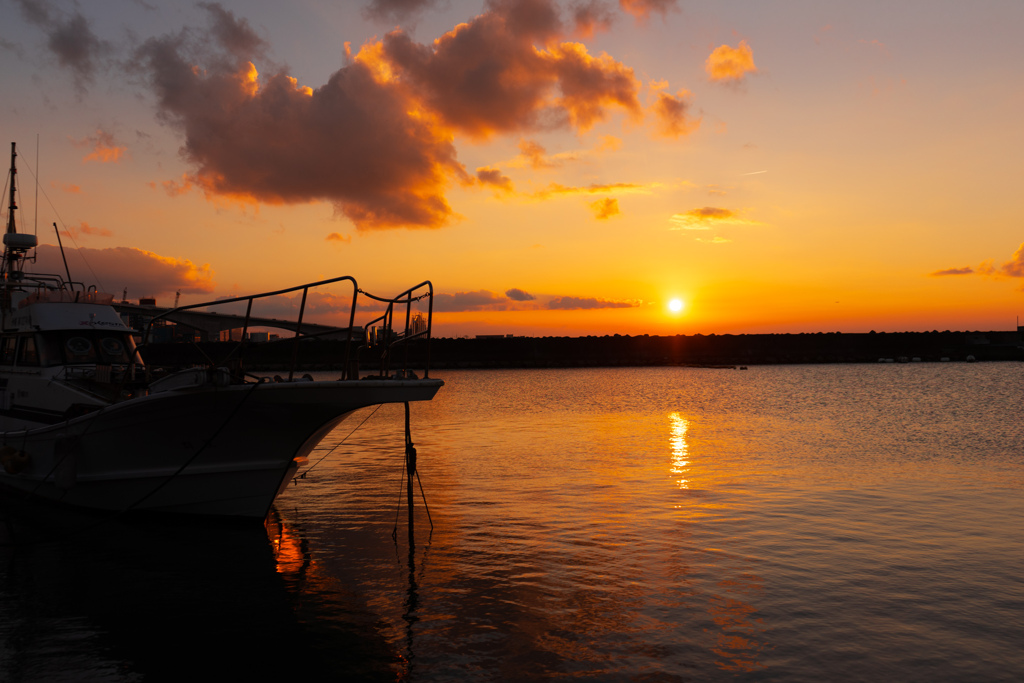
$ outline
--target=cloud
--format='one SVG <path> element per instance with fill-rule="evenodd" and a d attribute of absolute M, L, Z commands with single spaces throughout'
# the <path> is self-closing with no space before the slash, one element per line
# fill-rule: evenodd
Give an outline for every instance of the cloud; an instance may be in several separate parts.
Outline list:
<path fill-rule="evenodd" d="M 1024 277 L 1024 243 L 1022 243 L 1014 253 L 1010 261 L 1003 264 L 1000 269 L 1003 274 L 1012 277 Z"/>
<path fill-rule="evenodd" d="M 433 308 L 434 312 L 455 312 L 479 310 L 479 309 L 507 303 L 507 299 L 490 291 L 482 289 L 474 292 L 461 292 L 453 294 L 439 293 L 434 295 Z"/>
<path fill-rule="evenodd" d="M 647 185 L 628 183 L 594 184 L 584 187 L 567 186 L 557 183 L 551 183 L 544 189 L 534 193 L 532 197 L 543 199 L 558 195 L 600 194 L 605 193 L 628 194 L 650 194 L 652 186 L 657 188 L 657 184 Z"/>
<path fill-rule="evenodd" d="M 618 200 L 614 198 L 606 198 L 590 203 L 590 206 L 595 215 L 595 218 L 600 220 L 609 218 L 620 213 Z"/>
<path fill-rule="evenodd" d="M 719 224 L 740 225 L 760 225 L 759 222 L 741 218 L 738 213 L 729 209 L 709 206 L 691 210 L 685 213 L 673 215 L 670 220 L 673 224 L 672 230 L 709 230 Z"/>
<path fill-rule="evenodd" d="M 717 47 L 706 60 L 705 69 L 711 81 L 729 83 L 740 83 L 748 73 L 756 73 L 757 69 L 753 59 L 752 50 L 745 40 L 741 40 L 737 47 L 733 48 L 726 44 Z"/>
<path fill-rule="evenodd" d="M 111 163 L 118 162 L 127 151 L 126 147 L 118 146 L 114 140 L 113 134 L 98 129 L 95 135 L 73 142 L 77 146 L 91 148 L 91 152 L 83 158 L 83 162 L 94 161 L 102 163 Z"/>
<path fill-rule="evenodd" d="M 658 123 L 657 130 L 658 136 L 675 139 L 693 132 L 700 126 L 701 118 L 695 121 L 687 118 L 689 105 L 687 98 L 690 94 L 687 90 L 682 90 L 675 96 L 661 92 L 657 93 L 657 99 L 652 108 Z"/>
<path fill-rule="evenodd" d="M 520 154 L 508 165 L 519 167 L 527 166 L 536 170 L 543 170 L 560 168 L 568 162 L 576 162 L 580 160 L 579 153 L 575 151 L 562 152 L 549 155 L 546 149 L 537 142 L 523 139 L 519 143 Z M 614 136 L 602 136 L 602 140 L 608 139 L 615 140 Z"/>
<path fill-rule="evenodd" d="M 397 22 L 413 17 L 430 8 L 436 4 L 436 0 L 373 0 L 364 8 L 364 14 L 369 18 L 379 20 L 387 20 Z"/>
<path fill-rule="evenodd" d="M 609 31 L 614 17 L 611 7 L 607 4 L 598 0 L 590 0 L 586 2 L 576 2 L 570 6 L 576 34 L 582 37 L 591 37 L 597 33 Z"/>
<path fill-rule="evenodd" d="M 325 241 L 336 242 L 342 244 L 350 244 L 353 238 L 349 235 L 343 235 L 336 232 L 332 232 L 326 236 Z"/>
<path fill-rule="evenodd" d="M 172 197 L 197 188 L 210 200 L 274 204 L 329 202 L 359 230 L 442 227 L 458 219 L 445 194 L 454 185 L 512 189 L 511 180 L 487 166 L 474 178 L 457 158 L 456 135 L 477 143 L 497 135 L 527 135 L 554 130 L 585 132 L 618 113 L 640 122 L 645 114 L 638 98 L 640 84 L 631 68 L 604 53 L 591 54 L 583 43 L 565 41 L 573 30 L 595 30 L 612 19 L 602 0 L 582 0 L 563 9 L 555 0 L 488 0 L 482 13 L 426 44 L 397 29 L 362 46 L 355 55 L 346 43 L 347 61 L 319 87 L 308 87 L 268 61 L 268 45 L 246 20 L 215 3 L 200 3 L 207 22 L 143 40 L 121 63 L 151 88 L 158 117 L 181 137 L 181 154 L 189 169 L 184 176 L 161 183 Z M 105 46 L 78 14 L 82 50 L 65 64 L 91 75 Z M 678 97 L 661 105 L 659 123 L 668 134 L 679 135 L 685 130 L 685 104 Z M 429 7 L 435 0 L 371 0 L 367 12 L 395 16 Z M 62 23 L 46 1 L 15 0 L 34 23 L 48 29 Z M 97 133 L 89 160 L 106 162 L 124 158 L 126 148 Z M 635 17 L 674 7 L 674 3 L 652 1 L 627 3 Z M 559 164 L 561 155 L 547 156 L 539 145 L 527 160 L 536 167 Z"/>
<path fill-rule="evenodd" d="M 548 0 L 496 0 L 489 3 L 489 11 L 452 29 L 429 45 L 417 44 L 403 31 L 390 32 L 383 40 L 382 53 L 390 69 L 415 93 L 416 98 L 450 128 L 475 139 L 486 139 L 496 134 L 568 128 L 584 131 L 607 117 L 609 107 L 622 108 L 636 117 L 641 112 L 637 98 L 638 84 L 631 69 L 604 54 L 593 58 L 582 44 L 557 41 L 564 31 L 556 5 Z"/>
<path fill-rule="evenodd" d="M 554 310 L 575 310 L 594 309 L 617 308 L 629 308 L 639 306 L 639 302 L 633 301 L 617 301 L 594 298 L 584 298 L 568 296 L 564 296 L 553 299 L 547 303 L 547 308 Z"/>
<path fill-rule="evenodd" d="M 157 95 L 160 116 L 184 134 L 183 156 L 196 168 L 182 187 L 194 184 L 208 195 L 279 204 L 330 201 L 360 229 L 399 227 L 438 227 L 450 221 L 453 213 L 442 193 L 451 176 L 466 177 L 449 135 L 438 132 L 424 117 L 409 115 L 415 108 L 399 87 L 380 76 L 372 49 L 335 73 L 317 90 L 303 87 L 281 70 L 260 80 L 252 61 L 261 55 L 264 45 L 245 21 L 216 6 L 206 5 L 212 24 L 204 33 L 186 31 L 148 40 L 137 50 L 137 61 Z M 168 191 L 178 191 L 179 186 L 170 184 Z"/>
<path fill-rule="evenodd" d="M 968 266 L 957 268 L 949 268 L 931 272 L 928 276 L 937 277 L 976 274 L 989 277 L 998 278 L 1006 277 L 1015 278 L 1024 278 L 1024 244 L 1023 242 L 1013 254 L 1010 260 L 996 267 L 994 259 L 987 259 L 974 268 Z"/>
<path fill-rule="evenodd" d="M 81 187 L 75 184 L 65 184 L 59 185 L 55 182 L 51 182 L 51 187 L 58 189 L 63 192 L 70 194 L 81 194 L 82 192 Z"/>
<path fill-rule="evenodd" d="M 505 294 L 510 300 L 521 302 L 528 301 L 532 301 L 536 299 L 536 297 L 521 289 L 513 288 L 506 291 Z"/>
<path fill-rule="evenodd" d="M 47 35 L 47 47 L 57 58 L 59 64 L 72 70 L 75 75 L 75 86 L 82 90 L 87 82 L 91 82 L 100 60 L 110 52 L 110 45 L 96 36 L 86 18 L 78 11 L 66 16 L 57 16 L 62 13 L 46 0 L 15 0 L 21 10 L 23 17 L 29 22 L 41 28 Z"/>
<path fill-rule="evenodd" d="M 183 195 L 191 191 L 194 186 L 191 178 L 186 173 L 182 178 L 180 182 L 173 180 L 162 181 L 161 185 L 167 195 L 171 197 L 175 197 Z"/>
<path fill-rule="evenodd" d="M 483 167 L 476 170 L 476 176 L 478 181 L 482 184 L 490 186 L 508 193 L 514 192 L 514 187 L 511 179 L 503 174 L 497 169 Z"/>
<path fill-rule="evenodd" d="M 64 236 L 76 240 L 80 237 L 88 236 L 111 237 L 114 233 L 109 229 L 90 226 L 83 221 L 79 226 L 66 226 L 66 229 L 61 231 Z"/>
<path fill-rule="evenodd" d="M 563 43 L 549 48 L 550 61 L 558 77 L 562 96 L 556 101 L 568 114 L 572 127 L 582 131 L 588 130 L 594 125 L 606 119 L 608 108 L 614 106 L 622 108 L 636 120 L 641 119 L 641 109 L 637 97 L 639 84 L 631 69 L 604 54 L 596 58 L 589 55 L 585 45 L 578 43 Z"/>
<path fill-rule="evenodd" d="M 528 140 L 521 140 L 518 145 L 520 152 L 520 158 L 531 167 L 535 169 L 545 169 L 556 168 L 562 165 L 561 161 L 546 156 L 546 149 L 542 146 L 534 141 Z"/>
<path fill-rule="evenodd" d="M 647 20 L 652 13 L 658 13 L 665 17 L 668 12 L 677 8 L 677 4 L 676 0 L 618 0 L 622 10 L 634 16 L 638 22 Z"/>
<path fill-rule="evenodd" d="M 80 247 L 65 250 L 73 278 L 102 288 L 109 287 L 118 292 L 125 287 L 141 295 L 167 295 L 179 290 L 185 293 L 211 293 L 214 287 L 213 272 L 208 264 L 197 266 L 190 261 L 163 256 L 144 250 L 126 247 L 117 247 L 100 249 Z M 40 245 L 37 250 L 37 267 L 40 272 L 64 273 L 64 267 L 60 251 L 56 246 Z"/>
<path fill-rule="evenodd" d="M 937 276 L 964 275 L 976 273 L 974 269 L 968 266 L 969 267 L 953 268 L 935 271 L 929 274 L 931 276 Z"/>

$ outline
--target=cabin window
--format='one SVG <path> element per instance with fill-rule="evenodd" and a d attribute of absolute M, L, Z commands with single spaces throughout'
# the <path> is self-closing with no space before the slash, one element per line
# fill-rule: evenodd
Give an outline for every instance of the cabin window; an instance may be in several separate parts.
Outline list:
<path fill-rule="evenodd" d="M 44 333 L 36 335 L 36 340 L 38 347 L 41 366 L 50 366 L 63 364 L 62 340 L 59 333 Z"/>
<path fill-rule="evenodd" d="M 113 364 L 125 364 L 129 362 L 128 353 L 123 337 L 110 335 L 104 335 L 99 337 L 98 344 L 103 360 L 108 363 Z"/>
<path fill-rule="evenodd" d="M 40 347 L 43 363 L 49 365 L 64 363 L 71 364 L 92 364 L 125 365 L 130 363 L 135 349 L 134 341 L 130 335 L 88 330 L 83 331 L 44 333 L 40 338 Z"/>
<path fill-rule="evenodd" d="M 39 365 L 39 356 L 34 336 L 21 336 L 18 349 L 17 362 L 18 366 L 26 367 Z"/>
<path fill-rule="evenodd" d="M 5 365 L 14 365 L 17 337 L 10 335 L 4 336 L 0 340 L 0 364 Z"/>
<path fill-rule="evenodd" d="M 96 351 L 92 341 L 89 337 L 81 334 L 72 334 L 65 336 L 64 349 L 67 364 L 81 363 L 96 363 Z"/>

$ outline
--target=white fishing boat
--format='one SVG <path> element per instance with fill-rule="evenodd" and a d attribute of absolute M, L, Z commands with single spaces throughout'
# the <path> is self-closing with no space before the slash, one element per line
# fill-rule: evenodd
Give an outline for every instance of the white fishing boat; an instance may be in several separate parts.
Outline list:
<path fill-rule="evenodd" d="M 143 336 L 124 323 L 112 297 L 60 276 L 25 272 L 38 239 L 34 235 L 17 232 L 15 224 L 15 149 L 12 143 L 8 220 L 0 278 L 0 491 L 10 499 L 39 499 L 69 506 L 115 512 L 156 512 L 263 519 L 302 461 L 325 435 L 356 409 L 377 404 L 430 400 L 444 383 L 429 377 L 429 344 L 433 289 L 426 281 L 390 299 L 368 295 L 348 276 L 255 295 L 152 312 Z M 241 330 L 240 339 L 217 357 L 204 350 L 201 364 L 178 361 L 169 370 L 145 361 L 148 343 L 164 321 L 184 320 L 192 313 Z M 278 345 L 286 345 L 287 369 L 266 377 L 245 367 L 246 336 L 253 326 L 275 326 L 290 332 Z M 353 288 L 347 328 L 302 324 L 308 294 L 320 287 L 345 285 Z M 303 347 L 314 337 L 331 338 L 340 355 L 334 379 L 316 380 L 310 375 L 297 376 Z M 260 320 L 251 315 L 255 301 L 302 294 L 296 320 Z M 420 378 L 406 366 L 395 367 L 393 360 L 404 345 L 427 359 Z M 359 328 L 353 324 L 360 294 L 383 314 Z M 376 375 L 360 378 L 355 358 L 371 361 Z M 212 307 L 245 307 L 245 315 L 220 315 Z M 405 326 L 396 325 L 395 309 L 405 313 Z M 426 317 L 413 316 L 413 305 L 426 309 Z"/>

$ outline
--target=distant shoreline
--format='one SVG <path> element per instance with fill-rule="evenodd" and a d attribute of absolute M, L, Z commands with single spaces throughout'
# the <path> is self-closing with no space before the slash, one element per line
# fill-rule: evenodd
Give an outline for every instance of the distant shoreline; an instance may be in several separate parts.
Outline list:
<path fill-rule="evenodd" d="M 935 332 L 824 333 L 724 335 L 628 336 L 622 335 L 578 337 L 484 337 L 472 339 L 437 338 L 431 339 L 431 368 L 490 368 L 664 366 L 728 367 L 748 365 L 839 363 L 994 361 L 1024 360 L 1024 336 L 1019 332 Z"/>
<path fill-rule="evenodd" d="M 431 369 L 501 369 L 676 366 L 720 368 L 761 365 L 902 362 L 1024 361 L 1024 336 L 1019 332 L 943 332 L 815 333 L 788 334 L 636 336 L 431 338 L 429 348 Z M 194 365 L 233 353 L 237 342 L 201 342 L 195 344 L 163 343 L 146 346 L 145 359 L 157 365 Z M 344 341 L 313 339 L 304 343 L 297 371 L 340 370 L 344 363 Z M 295 349 L 289 338 L 274 342 L 247 344 L 245 368 L 264 371 L 288 369 Z M 397 345 L 391 367 L 404 364 L 407 351 L 410 368 L 422 368 L 426 360 L 426 340 L 416 340 L 408 347 Z M 362 371 L 376 370 L 376 365 L 364 357 L 359 359 Z"/>

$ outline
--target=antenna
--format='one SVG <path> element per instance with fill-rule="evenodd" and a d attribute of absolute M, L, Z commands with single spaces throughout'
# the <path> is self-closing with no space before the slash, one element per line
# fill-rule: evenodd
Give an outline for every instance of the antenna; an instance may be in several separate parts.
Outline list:
<path fill-rule="evenodd" d="M 39 165 L 39 135 L 37 132 L 36 147 L 36 159 L 35 182 L 35 198 L 34 221 L 34 234 L 38 235 L 38 205 L 39 183 L 39 174 L 40 170 Z"/>
<path fill-rule="evenodd" d="M 68 280 L 67 279 L 69 287 L 71 287 L 71 281 L 72 281 L 69 270 L 62 244 L 59 231 L 55 222 L 53 224 L 57 237 L 60 250 L 65 267 L 66 272 Z"/>

